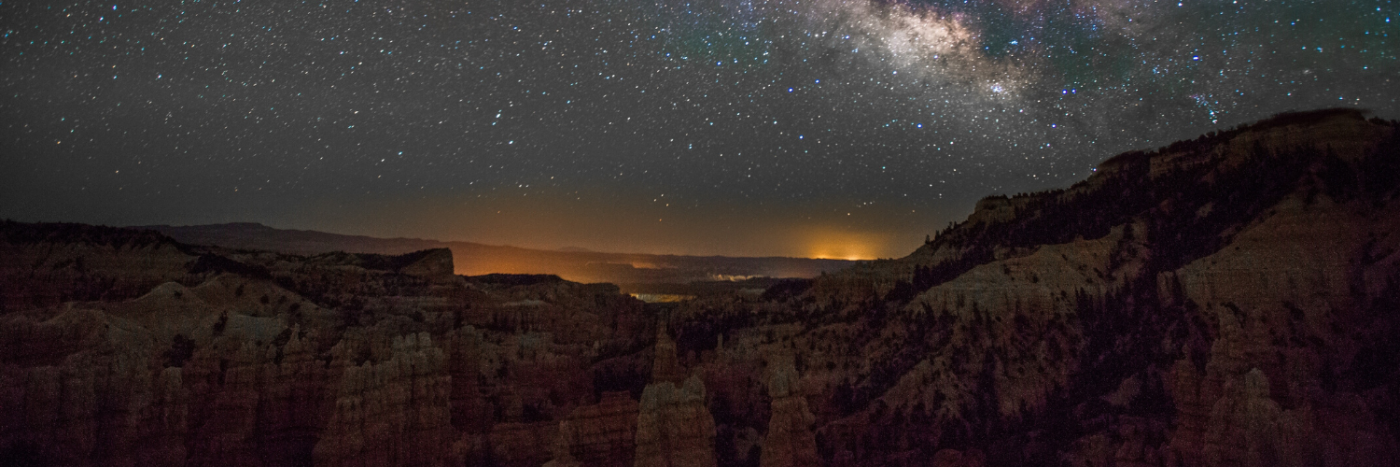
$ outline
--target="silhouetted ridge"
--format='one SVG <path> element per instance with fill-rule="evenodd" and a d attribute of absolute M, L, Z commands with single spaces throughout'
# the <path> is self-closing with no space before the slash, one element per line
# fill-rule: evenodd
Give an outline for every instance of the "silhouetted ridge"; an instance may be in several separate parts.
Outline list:
<path fill-rule="evenodd" d="M 445 248 L 436 248 L 417 251 L 400 255 L 386 255 L 366 253 L 360 253 L 332 252 L 309 256 L 309 260 L 334 264 L 353 265 L 370 270 L 397 272 L 404 268 L 419 262 L 433 255 L 447 255 L 450 259 L 451 251 Z"/>
<path fill-rule="evenodd" d="M 1346 117 L 1357 120 L 1365 120 L 1365 115 L 1369 112 L 1363 109 L 1347 108 L 1332 108 L 1307 111 L 1288 111 L 1279 113 L 1267 119 L 1252 124 L 1242 125 L 1238 128 L 1256 131 L 1291 125 L 1304 126 L 1317 124 L 1329 118 Z"/>
<path fill-rule="evenodd" d="M 557 275 L 531 274 L 485 274 L 487 275 L 469 276 L 466 278 L 472 282 L 476 282 L 488 284 L 514 286 L 564 282 L 564 280 Z"/>
<path fill-rule="evenodd" d="M 1341 161 L 1329 148 L 1293 147 L 1270 150 L 1257 143 L 1233 163 L 1235 168 L 1221 170 L 1219 157 L 1208 155 L 1217 145 L 1248 132 L 1260 132 L 1287 126 L 1311 126 L 1333 119 L 1353 120 L 1360 125 L 1368 124 L 1359 109 L 1327 109 L 1315 111 L 1283 113 L 1264 121 L 1174 144 L 1152 152 L 1131 151 L 1106 160 L 1100 167 L 1110 167 L 1069 188 L 1013 196 L 993 195 L 978 202 L 978 212 L 1001 207 L 1010 211 L 1015 220 L 994 223 L 962 222 L 939 232 L 926 248 L 955 244 L 965 248 L 957 259 L 915 267 L 908 286 L 899 286 L 895 298 L 909 298 L 914 291 L 923 291 L 953 278 L 992 259 L 995 248 L 1027 248 L 1037 245 L 1066 243 L 1076 238 L 1093 239 L 1105 237 L 1113 226 L 1126 224 L 1139 215 L 1156 219 L 1148 225 L 1154 238 L 1166 238 L 1169 250 L 1156 256 L 1173 258 L 1160 266 L 1180 265 L 1216 249 L 1229 238 L 1217 235 L 1254 217 L 1302 185 L 1347 200 L 1362 196 L 1380 200 L 1395 192 L 1396 184 L 1388 183 L 1400 174 L 1400 137 L 1393 133 L 1356 162 Z M 1218 162 L 1193 165 L 1153 174 L 1154 160 L 1171 153 L 1186 153 Z M 1209 203 L 1211 210 L 1199 218 L 1192 217 Z M 1369 124 L 1394 127 L 1396 123 L 1371 120 Z"/>
<path fill-rule="evenodd" d="M 203 253 L 199 257 L 190 268 L 190 274 L 221 273 L 231 273 L 253 278 L 270 279 L 272 275 L 267 268 L 259 266 L 252 266 L 213 253 Z"/>
<path fill-rule="evenodd" d="M 795 297 L 809 290 L 813 286 L 813 281 L 809 279 L 785 279 L 768 287 L 763 294 L 763 300 L 776 300 L 780 301 Z"/>
<path fill-rule="evenodd" d="M 161 244 L 179 245 L 173 239 L 156 231 L 115 227 L 70 223 L 24 223 L 8 220 L 0 220 L 0 242 L 18 245 L 26 245 L 42 243 L 78 243 L 107 246 L 118 248 L 138 248 Z"/>

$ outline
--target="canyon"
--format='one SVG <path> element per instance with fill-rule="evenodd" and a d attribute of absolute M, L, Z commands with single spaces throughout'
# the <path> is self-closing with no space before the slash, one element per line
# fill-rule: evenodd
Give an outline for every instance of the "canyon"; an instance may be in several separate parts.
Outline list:
<path fill-rule="evenodd" d="M 0 221 L 0 457 L 11 465 L 634 466 L 972 466 L 996 465 L 1145 466 L 1396 465 L 1400 460 L 1400 221 L 1400 125 L 1340 109 L 1287 114 L 1150 151 L 1124 153 L 1107 160 L 1088 179 L 1062 190 L 984 198 L 965 221 L 949 226 L 904 258 L 863 262 L 808 279 L 770 281 L 760 293 L 711 293 L 677 303 L 646 304 L 608 283 L 583 284 L 541 274 L 459 275 L 461 257 L 445 247 L 399 252 L 293 252 L 181 241 L 154 230 Z"/>

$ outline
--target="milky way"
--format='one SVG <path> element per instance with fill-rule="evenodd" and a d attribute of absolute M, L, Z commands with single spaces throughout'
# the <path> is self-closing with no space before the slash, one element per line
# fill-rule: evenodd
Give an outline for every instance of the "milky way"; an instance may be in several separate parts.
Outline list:
<path fill-rule="evenodd" d="M 612 250 L 718 254 L 810 254 L 811 242 L 851 242 L 856 256 L 902 256 L 931 232 L 965 215 L 978 197 L 1064 186 L 1087 176 L 1096 163 L 1122 150 L 1149 148 L 1288 111 L 1340 106 L 1365 108 L 1384 118 L 1398 117 L 1400 4 L 1389 0 L 1332 1 L 958 0 L 897 2 L 822 0 L 353 1 L 296 2 L 186 0 L 142 3 L 0 2 L 0 217 L 134 225 L 258 221 L 284 227 L 471 240 L 549 247 L 573 245 Z"/>

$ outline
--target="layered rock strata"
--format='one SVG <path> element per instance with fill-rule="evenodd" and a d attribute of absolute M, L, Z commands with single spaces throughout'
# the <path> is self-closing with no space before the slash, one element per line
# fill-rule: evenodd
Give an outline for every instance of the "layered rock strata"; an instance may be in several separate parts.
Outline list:
<path fill-rule="evenodd" d="M 714 447 L 715 426 L 714 421 L 705 404 L 705 391 L 703 382 L 696 376 L 690 376 L 679 386 L 669 381 L 650 384 L 644 390 L 639 406 L 636 434 L 636 450 L 634 467 L 700 467 L 715 466 Z"/>
<path fill-rule="evenodd" d="M 575 420 L 584 459 L 630 463 L 637 409 L 629 397 L 607 396 L 598 404 L 590 361 L 604 361 L 620 368 L 645 366 L 634 353 L 650 345 L 651 336 L 636 330 L 656 328 L 638 302 L 618 293 L 616 287 L 574 284 L 547 278 L 464 278 L 454 275 L 446 250 L 391 257 L 339 253 L 309 257 L 185 246 L 146 233 L 82 226 L 7 223 L 0 232 L 5 299 L 16 305 L 0 317 L 0 457 L 48 465 L 257 465 L 442 466 L 469 462 L 537 466 L 547 461 L 561 420 L 583 406 Z M 20 267 L 65 259 L 83 263 L 88 275 L 30 274 Z M 105 283 L 101 300 L 71 301 L 70 288 Z M 145 284 L 144 293 L 113 292 Z M 60 293 L 35 295 L 46 286 Z"/>

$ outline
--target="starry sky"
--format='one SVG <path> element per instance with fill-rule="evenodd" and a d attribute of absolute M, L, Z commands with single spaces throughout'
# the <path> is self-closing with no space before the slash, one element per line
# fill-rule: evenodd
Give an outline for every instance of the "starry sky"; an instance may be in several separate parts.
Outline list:
<path fill-rule="evenodd" d="M 1095 164 L 1121 151 L 1154 147 L 1291 110 L 1360 106 L 1383 118 L 1400 118 L 1400 0 L 562 0 L 330 0 L 326 1 L 188 0 L 82 2 L 4 0 L 0 2 L 0 218 L 124 225 L 259 222 L 283 228 L 628 252 L 864 258 L 904 256 L 930 233 L 966 216 L 978 198 L 1067 186 L 1088 176 Z"/>

